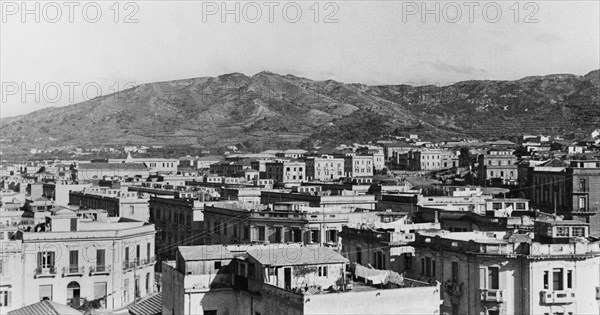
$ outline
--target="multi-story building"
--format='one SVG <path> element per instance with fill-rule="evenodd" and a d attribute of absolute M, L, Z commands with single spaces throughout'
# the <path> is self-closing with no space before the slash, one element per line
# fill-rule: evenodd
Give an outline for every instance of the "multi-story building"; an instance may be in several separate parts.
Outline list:
<path fill-rule="evenodd" d="M 133 177 L 146 178 L 149 176 L 149 168 L 142 163 L 132 163 L 129 162 L 125 163 L 80 163 L 77 168 L 76 177 L 79 181 L 100 179 L 107 177 L 135 178 Z"/>
<path fill-rule="evenodd" d="M 346 177 L 368 177 L 373 176 L 374 168 L 374 159 L 373 155 L 355 155 L 344 157 L 344 173 Z"/>
<path fill-rule="evenodd" d="M 558 160 L 551 160 L 546 163 L 532 167 L 528 173 L 529 177 L 531 206 L 543 211 L 564 216 L 568 219 L 573 219 L 590 223 L 592 236 L 600 236 L 600 160 L 575 160 L 564 163 Z"/>
<path fill-rule="evenodd" d="M 443 300 L 442 313 L 453 314 L 484 314 L 488 315 L 517 314 L 598 314 L 599 307 L 596 293 L 600 284 L 600 242 L 596 239 L 588 238 L 589 225 L 575 221 L 555 221 L 541 222 L 535 221 L 535 238 L 526 233 L 497 231 L 491 232 L 450 232 L 446 231 L 430 232 L 418 231 L 414 245 L 416 250 L 414 276 L 423 281 L 440 281 L 443 285 Z"/>
<path fill-rule="evenodd" d="M 439 170 L 453 168 L 459 166 L 458 160 L 458 156 L 455 155 L 453 151 L 440 149 L 420 149 L 408 152 L 408 169 L 413 170 Z"/>
<path fill-rule="evenodd" d="M 203 214 L 204 202 L 190 197 L 184 193 L 180 193 L 173 197 L 166 198 L 162 197 L 150 197 L 149 203 L 150 215 L 150 222 L 156 226 L 157 233 L 156 242 L 156 255 L 159 260 L 170 259 L 175 258 L 176 245 L 200 245 L 205 244 L 204 223 L 204 216 Z"/>
<path fill-rule="evenodd" d="M 138 193 L 128 191 L 127 188 L 117 189 L 112 189 L 105 187 L 92 187 L 86 188 L 82 191 L 71 191 L 69 194 L 69 204 L 91 209 L 101 209 L 106 210 L 111 217 L 126 217 L 144 222 L 148 222 L 149 218 L 149 212 L 148 199 L 139 197 Z"/>
<path fill-rule="evenodd" d="M 265 175 L 263 176 L 267 179 L 273 179 L 276 184 L 297 183 L 301 182 L 306 180 L 306 165 L 304 162 L 294 161 L 277 161 L 266 163 Z"/>
<path fill-rule="evenodd" d="M 513 154 L 514 150 L 506 150 L 492 149 L 483 154 L 479 155 L 478 160 L 478 177 L 482 184 L 490 185 L 496 183 L 503 185 L 516 185 L 518 180 L 518 172 L 517 157 Z"/>
<path fill-rule="evenodd" d="M 335 208 L 316 208 L 308 207 L 308 203 L 297 202 L 293 203 L 279 203 L 273 204 L 271 209 L 243 204 L 226 204 L 218 206 L 206 206 L 204 210 L 205 222 L 205 229 L 211 244 L 291 243 L 298 243 L 333 247 L 338 248 L 341 244 L 338 235 L 343 225 L 348 223 L 350 213 L 341 207 Z"/>
<path fill-rule="evenodd" d="M 342 249 L 341 253 L 351 261 L 361 265 L 371 265 L 373 268 L 383 270 L 392 270 L 400 273 L 413 269 L 413 257 L 415 252 L 414 247 L 410 246 L 415 239 L 415 231 L 426 229 L 440 229 L 440 223 L 412 223 L 408 222 L 407 217 L 398 213 L 388 212 L 384 212 L 374 216 L 378 219 L 371 222 L 366 222 L 366 220 L 356 220 L 344 227 L 341 233 L 342 243 Z"/>
<path fill-rule="evenodd" d="M 238 161 L 234 161 L 217 163 L 209 165 L 210 172 L 217 174 L 221 176 L 231 177 L 236 176 L 246 168 L 250 168 L 250 163 L 243 160 Z"/>
<path fill-rule="evenodd" d="M 60 205 L 67 206 L 69 203 L 69 196 L 70 192 L 75 191 L 81 191 L 92 186 L 91 184 L 84 184 L 74 183 L 67 181 L 59 181 L 51 183 L 44 183 L 42 196 L 47 198 L 53 200 L 56 205 Z"/>
<path fill-rule="evenodd" d="M 327 313 L 346 314 L 438 314 L 440 304 L 439 285 L 432 285 L 404 279 L 400 284 L 383 287 L 354 282 L 346 276 L 347 259 L 330 249 L 313 247 L 291 247 L 287 246 L 267 247 L 261 245 L 256 249 L 253 245 L 242 252 L 234 252 L 223 246 L 180 247 L 176 261 L 163 264 L 162 314 L 168 315 L 217 314 L 322 314 Z"/>
<path fill-rule="evenodd" d="M 132 220 L 123 221 L 108 217 L 104 211 L 89 211 L 75 212 L 63 209 L 47 216 L 45 224 L 38 225 L 29 232 L 13 231 L 11 236 L 2 239 L 2 280 L 0 284 L 0 298 L 5 295 L 11 297 L 10 303 L 7 307 L 1 306 L 2 313 L 44 300 L 48 300 L 77 307 L 85 302 L 97 301 L 105 308 L 111 310 L 123 307 L 131 303 L 136 299 L 154 291 L 154 225 Z"/>
<path fill-rule="evenodd" d="M 352 211 L 357 208 L 374 210 L 377 203 L 374 195 L 359 194 L 354 192 L 346 194 L 340 194 L 336 195 L 331 193 L 331 191 L 321 191 L 321 186 L 306 186 L 296 187 L 292 190 L 261 190 L 261 204 L 265 205 L 283 202 L 308 202 L 309 206 L 314 207 L 321 207 L 325 208 L 332 207 L 342 207 Z"/>
<path fill-rule="evenodd" d="M 331 181 L 336 180 L 344 176 L 344 158 L 336 158 L 330 155 L 324 155 L 320 157 L 309 157 L 305 159 L 306 165 L 306 174 L 307 180 L 324 181 Z"/>

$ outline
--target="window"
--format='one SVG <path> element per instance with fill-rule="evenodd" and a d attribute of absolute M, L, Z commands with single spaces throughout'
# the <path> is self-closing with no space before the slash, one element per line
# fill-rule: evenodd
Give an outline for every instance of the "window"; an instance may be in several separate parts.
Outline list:
<path fill-rule="evenodd" d="M 543 285 L 544 289 L 549 289 L 549 271 L 544 271 L 543 278 Z"/>
<path fill-rule="evenodd" d="M 233 238 L 237 238 L 238 236 L 238 228 L 239 227 L 235 226 L 233 228 Z"/>
<path fill-rule="evenodd" d="M 496 290 L 499 289 L 499 268 L 497 267 L 488 267 L 488 289 L 492 289 Z"/>
<path fill-rule="evenodd" d="M 311 230 L 311 242 L 314 243 L 319 243 L 319 230 Z"/>
<path fill-rule="evenodd" d="M 73 250 L 69 251 L 69 272 L 72 273 L 76 273 L 78 270 L 78 251 L 76 250 Z"/>
<path fill-rule="evenodd" d="M 147 252 L 146 253 L 147 262 L 150 263 L 151 257 L 151 244 L 149 243 L 147 243 L 147 250 L 146 248 Z"/>
<path fill-rule="evenodd" d="M 272 242 L 276 243 L 280 243 L 281 241 L 282 231 L 282 227 L 275 227 L 275 232 L 274 241 Z"/>
<path fill-rule="evenodd" d="M 243 229 L 243 236 L 245 240 L 249 240 L 250 238 L 249 226 L 244 226 Z"/>
<path fill-rule="evenodd" d="M 327 240 L 327 242 L 332 243 L 337 243 L 337 230 L 335 230 L 331 229 L 333 230 L 328 230 L 326 234 Z"/>
<path fill-rule="evenodd" d="M 562 290 L 564 289 L 563 282 L 563 277 L 564 273 L 562 268 L 554 268 L 553 271 L 553 290 Z"/>
<path fill-rule="evenodd" d="M 40 285 L 39 288 L 39 297 L 40 301 L 47 300 L 53 301 L 52 300 L 52 285 Z"/>
<path fill-rule="evenodd" d="M 578 205 L 580 210 L 584 210 L 587 209 L 587 198 L 585 197 L 579 197 L 578 200 Z"/>
<path fill-rule="evenodd" d="M 404 269 L 407 270 L 412 270 L 412 259 L 411 255 L 407 254 L 402 254 L 403 258 Z"/>
<path fill-rule="evenodd" d="M 573 271 L 571 270 L 567 270 L 567 287 L 568 289 L 572 289 L 573 287 L 573 282 L 572 284 L 573 278 Z"/>
<path fill-rule="evenodd" d="M 38 252 L 37 263 L 39 268 L 53 268 L 55 264 L 55 253 L 53 252 L 48 251 L 44 252 Z"/>
<path fill-rule="evenodd" d="M 525 210 L 525 203 L 519 202 L 518 202 L 514 205 L 516 205 L 516 210 Z"/>
<path fill-rule="evenodd" d="M 0 307 L 7 306 L 11 305 L 11 292 L 8 290 L 0 290 Z"/>
<path fill-rule="evenodd" d="M 356 261 L 358 264 L 362 264 L 362 251 L 361 247 L 357 247 L 356 252 Z"/>
<path fill-rule="evenodd" d="M 583 227 L 572 227 L 571 230 L 571 236 L 576 237 L 584 237 L 585 235 L 585 228 Z"/>
<path fill-rule="evenodd" d="M 569 235 L 569 228 L 567 227 L 557 227 L 556 230 L 556 236 L 559 237 L 568 237 Z"/>
<path fill-rule="evenodd" d="M 318 276 L 321 277 L 327 277 L 328 273 L 328 266 L 319 266 L 318 269 Z"/>
<path fill-rule="evenodd" d="M 129 279 L 125 279 L 124 281 L 123 292 L 123 299 L 125 304 L 129 302 Z"/>
<path fill-rule="evenodd" d="M 497 202 L 493 202 L 495 203 L 492 203 L 492 209 L 494 210 L 498 210 L 502 209 L 502 203 Z"/>
<path fill-rule="evenodd" d="M 586 189 L 586 183 L 585 179 L 580 179 L 579 184 L 579 191 L 585 191 Z"/>
<path fill-rule="evenodd" d="M 259 228 L 258 226 L 258 240 L 261 241 L 265 241 L 265 228 L 264 226 L 260 226 Z"/>
<path fill-rule="evenodd" d="M 70 221 L 70 231 L 77 231 L 77 220 L 79 219 L 75 218 L 71 218 Z"/>
<path fill-rule="evenodd" d="M 107 282 L 95 282 L 94 285 L 94 298 L 95 300 L 99 300 L 101 305 L 105 308 L 106 306 L 107 286 Z"/>
<path fill-rule="evenodd" d="M 130 206 L 129 211 L 129 215 L 134 215 L 134 206 Z"/>
<path fill-rule="evenodd" d="M 459 266 L 458 262 L 452 262 L 452 281 L 456 283 L 457 281 L 458 283 L 459 273 Z"/>
<path fill-rule="evenodd" d="M 214 264 L 214 269 L 217 270 L 221 269 L 221 262 L 219 261 L 215 261 Z"/>
<path fill-rule="evenodd" d="M 436 269 L 435 260 L 430 258 L 431 257 L 425 257 L 425 258 L 421 260 L 422 270 L 422 275 L 426 276 L 427 277 L 436 277 Z"/>
<path fill-rule="evenodd" d="M 97 249 L 96 254 L 96 270 L 100 272 L 104 271 L 105 269 L 105 250 L 103 249 Z"/>

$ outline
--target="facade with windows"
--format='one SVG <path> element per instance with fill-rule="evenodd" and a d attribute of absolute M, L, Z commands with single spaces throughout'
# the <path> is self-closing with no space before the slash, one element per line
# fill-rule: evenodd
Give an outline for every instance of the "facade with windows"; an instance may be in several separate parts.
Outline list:
<path fill-rule="evenodd" d="M 369 177 L 373 176 L 374 170 L 374 155 L 354 155 L 352 156 L 348 156 L 344 158 L 344 162 L 345 174 L 346 177 Z"/>
<path fill-rule="evenodd" d="M 44 300 L 48 300 L 76 307 L 87 301 L 97 300 L 104 308 L 111 310 L 121 308 L 154 291 L 154 226 L 148 223 L 107 217 L 106 213 L 93 211 L 75 212 L 63 209 L 46 217 L 46 222 L 35 226 L 30 232 L 18 231 L 10 241 L 2 240 L 2 249 L 9 248 L 10 254 L 2 256 L 2 281 L 0 287 L 0 298 L 7 297 L 8 306 L 2 308 L 2 313 Z"/>
<path fill-rule="evenodd" d="M 600 160 L 574 160 L 564 164 L 544 164 L 532 167 L 529 172 L 530 178 L 529 182 L 531 186 L 529 192 L 532 206 L 546 212 L 563 215 L 567 218 L 589 223 L 591 228 L 590 234 L 594 236 L 600 236 Z"/>
<path fill-rule="evenodd" d="M 306 180 L 306 165 L 304 162 L 292 161 L 279 161 L 275 162 L 270 162 L 266 163 L 265 174 L 266 179 L 272 179 L 276 183 L 282 184 L 289 183 L 299 183 Z"/>
<path fill-rule="evenodd" d="M 391 288 L 367 285 L 357 282 L 346 276 L 347 259 L 331 249 L 314 247 L 302 247 L 286 245 L 268 246 L 263 245 L 247 246 L 242 249 L 217 245 L 180 248 L 176 261 L 163 263 L 162 315 L 184 315 L 266 314 L 438 314 L 440 302 L 439 293 L 439 284 L 432 285 L 405 280 L 402 284 Z"/>
<path fill-rule="evenodd" d="M 457 155 L 453 151 L 441 149 L 425 149 L 421 150 L 409 151 L 407 154 L 408 170 L 425 170 L 427 171 L 447 169 L 454 168 L 459 166 L 459 160 Z"/>
<path fill-rule="evenodd" d="M 526 234 L 502 232 L 418 232 L 414 245 L 416 249 L 416 277 L 423 281 L 440 281 L 443 286 L 442 297 L 444 301 L 441 313 L 450 314 L 484 314 L 488 315 L 513 314 L 596 314 L 599 310 L 597 291 L 600 286 L 600 242 L 594 239 L 588 238 L 588 224 L 574 221 L 536 221 L 534 228 L 536 232 L 533 240 Z"/>
<path fill-rule="evenodd" d="M 337 158 L 333 156 L 329 155 L 324 155 L 320 157 L 309 157 L 305 159 L 306 167 L 306 174 L 307 180 L 323 181 L 325 182 L 337 180 L 344 176 L 344 158 Z"/>
<path fill-rule="evenodd" d="M 518 180 L 518 166 L 516 165 L 517 157 L 513 154 L 514 150 L 501 150 L 493 149 L 484 154 L 479 155 L 478 160 L 478 177 L 483 184 L 487 184 L 516 185 Z"/>
<path fill-rule="evenodd" d="M 277 203 L 272 205 L 272 209 L 267 210 L 265 206 L 246 208 L 234 204 L 214 206 L 206 206 L 204 210 L 205 224 L 204 228 L 211 244 L 253 244 L 257 243 L 266 244 L 296 243 L 325 246 L 339 248 L 342 242 L 339 236 L 343 225 L 348 223 L 350 214 L 340 207 L 327 209 L 307 207 L 307 203 Z"/>
<path fill-rule="evenodd" d="M 137 192 L 129 192 L 127 188 L 119 189 L 112 189 L 105 187 L 92 187 L 86 188 L 82 191 L 73 191 L 69 192 L 69 204 L 91 209 L 102 209 L 107 211 L 110 217 L 124 217 L 145 222 L 149 221 L 149 210 L 148 199 L 139 197 Z"/>

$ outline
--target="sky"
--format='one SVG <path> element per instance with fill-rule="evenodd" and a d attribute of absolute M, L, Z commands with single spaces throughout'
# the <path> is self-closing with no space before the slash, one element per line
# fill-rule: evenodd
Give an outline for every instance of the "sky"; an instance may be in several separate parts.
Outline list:
<path fill-rule="evenodd" d="M 566 73 L 583 75 L 600 67 L 600 1 L 490 1 L 486 2 L 460 1 L 289 1 L 244 2 L 236 1 L 98 1 L 92 2 L 28 1 L 24 8 L 21 1 L 2 1 L 0 32 L 0 70 L 1 92 L 0 117 L 18 116 L 50 106 L 64 106 L 145 83 L 198 77 L 215 76 L 235 72 L 251 75 L 264 71 L 301 76 L 317 80 L 331 79 L 348 83 L 381 84 L 447 84 L 470 79 L 513 80 L 527 76 Z"/>

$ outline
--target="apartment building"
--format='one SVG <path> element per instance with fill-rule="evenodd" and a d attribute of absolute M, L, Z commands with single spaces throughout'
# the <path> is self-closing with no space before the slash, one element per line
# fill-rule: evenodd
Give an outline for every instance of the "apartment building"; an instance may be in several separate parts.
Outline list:
<path fill-rule="evenodd" d="M 591 235 L 600 236 L 600 160 L 576 160 L 564 162 L 557 160 L 551 160 L 546 163 L 531 167 L 528 173 L 530 186 L 528 191 L 532 206 L 546 212 L 565 216 L 565 218 L 578 220 L 589 223 L 591 228 Z"/>
<path fill-rule="evenodd" d="M 92 186 L 91 184 L 75 183 L 73 182 L 60 180 L 55 182 L 44 183 L 42 187 L 42 196 L 47 198 L 53 200 L 56 205 L 60 205 L 67 206 L 69 203 L 69 195 L 71 191 L 81 191 Z"/>
<path fill-rule="evenodd" d="M 355 155 L 344 157 L 344 173 L 345 177 L 369 177 L 373 176 L 374 170 L 374 159 L 373 155 Z"/>
<path fill-rule="evenodd" d="M 0 284 L 0 300 L 10 296 L 9 302 L 5 299 L 0 307 L 2 313 L 41 301 L 47 300 L 76 307 L 85 302 L 96 301 L 100 303 L 101 307 L 110 310 L 121 308 L 131 303 L 136 299 L 154 291 L 154 225 L 127 219 L 111 218 L 101 211 L 88 211 L 78 212 L 62 209 L 47 215 L 45 223 L 36 226 L 29 232 L 13 231 L 2 239 L 2 280 Z"/>
<path fill-rule="evenodd" d="M 517 157 L 513 154 L 514 150 L 508 150 L 492 149 L 483 154 L 478 155 L 478 177 L 482 184 L 490 185 L 494 184 L 509 185 L 516 185 L 518 181 L 518 172 Z"/>
<path fill-rule="evenodd" d="M 337 158 L 331 155 L 324 155 L 320 157 L 309 157 L 305 159 L 306 167 L 306 174 L 307 180 L 322 181 L 330 181 L 337 180 L 344 176 L 344 158 Z"/>
<path fill-rule="evenodd" d="M 149 218 L 149 207 L 147 198 L 138 197 L 138 193 L 128 191 L 126 187 L 119 189 L 112 189 L 105 187 L 90 187 L 80 191 L 69 191 L 69 204 L 78 206 L 82 208 L 97 209 L 105 209 L 111 217 L 126 217 L 144 222 L 148 222 Z"/>
<path fill-rule="evenodd" d="M 399 213 L 387 212 L 382 212 L 370 217 L 364 217 L 359 220 L 355 220 L 349 224 L 343 227 L 341 234 L 342 240 L 342 249 L 341 253 L 352 262 L 365 266 L 369 265 L 376 269 L 383 270 L 390 270 L 401 273 L 407 270 L 413 270 L 413 257 L 415 253 L 415 249 L 411 244 L 415 239 L 415 231 L 430 229 L 440 229 L 440 223 L 413 223 L 409 221 L 407 217 Z"/>
<path fill-rule="evenodd" d="M 306 180 L 306 165 L 304 162 L 294 161 L 276 161 L 266 163 L 266 166 L 264 176 L 265 179 L 272 179 L 276 184 L 299 183 Z"/>
<path fill-rule="evenodd" d="M 589 225 L 576 221 L 536 221 L 534 226 L 535 236 L 525 233 L 497 231 L 479 232 L 450 232 L 446 231 L 432 232 L 418 231 L 414 245 L 416 252 L 412 277 L 425 281 L 440 281 L 443 285 L 443 300 L 442 313 L 451 314 L 484 314 L 488 315 L 517 314 L 597 314 L 599 310 L 597 291 L 600 284 L 600 241 L 589 238 Z"/>
<path fill-rule="evenodd" d="M 207 205 L 204 210 L 205 222 L 205 230 L 209 231 L 208 235 L 210 244 L 246 244 L 261 243 L 265 244 L 272 243 L 298 243 L 333 247 L 338 248 L 341 244 L 339 236 L 343 225 L 348 223 L 350 214 L 342 208 L 316 208 L 308 207 L 308 203 L 296 202 L 289 203 L 274 203 L 269 210 L 264 206 L 258 207 L 241 204 L 226 204 L 218 206 Z"/>
<path fill-rule="evenodd" d="M 377 202 L 374 195 L 369 195 L 359 194 L 354 192 L 338 194 L 334 194 L 330 191 L 322 191 L 320 186 L 305 185 L 307 186 L 301 186 L 292 190 L 285 189 L 277 190 L 261 190 L 261 204 L 265 205 L 284 202 L 308 202 L 309 206 L 314 207 L 336 207 L 340 206 L 351 211 L 357 208 L 370 210 L 374 210 Z"/>
<path fill-rule="evenodd" d="M 458 156 L 454 154 L 454 151 L 439 149 L 421 149 L 408 152 L 408 170 L 423 170 L 430 171 L 446 169 L 457 167 L 459 166 Z"/>
<path fill-rule="evenodd" d="M 348 314 L 439 314 L 439 285 L 423 284 L 406 280 L 401 285 L 384 287 L 354 282 L 346 276 L 347 259 L 330 249 L 311 247 L 291 247 L 287 246 L 267 247 L 260 245 L 260 247 L 251 246 L 240 252 L 235 252 L 224 246 L 201 246 L 190 248 L 180 248 L 176 261 L 163 264 L 163 304 L 162 313 L 166 315 L 183 314 L 243 314 L 249 311 L 253 314 L 321 314 L 325 313 Z"/>

